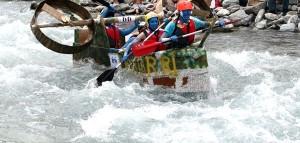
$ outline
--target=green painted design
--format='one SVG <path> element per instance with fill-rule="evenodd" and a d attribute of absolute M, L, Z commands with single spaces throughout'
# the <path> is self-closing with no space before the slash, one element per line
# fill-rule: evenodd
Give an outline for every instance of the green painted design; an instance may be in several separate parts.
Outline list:
<path fill-rule="evenodd" d="M 160 55 L 159 56 L 159 52 L 146 56 L 139 58 L 134 58 L 129 60 L 125 63 L 123 67 L 137 72 L 149 74 L 152 73 L 156 73 L 162 75 L 175 75 L 177 74 L 177 70 L 190 69 L 198 69 L 207 68 L 208 66 L 206 51 L 206 50 L 202 48 L 186 47 L 187 48 L 177 49 L 170 49 L 164 52 Z"/>

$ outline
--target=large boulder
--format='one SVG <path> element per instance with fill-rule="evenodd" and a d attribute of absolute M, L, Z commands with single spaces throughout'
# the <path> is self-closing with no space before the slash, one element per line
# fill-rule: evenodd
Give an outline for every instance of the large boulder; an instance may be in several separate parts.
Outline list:
<path fill-rule="evenodd" d="M 247 17 L 240 19 L 236 22 L 233 24 L 236 26 L 249 26 L 250 25 L 252 20 L 254 16 L 255 15 L 251 14 L 247 16 Z M 235 18 L 230 18 L 233 19 Z"/>
<path fill-rule="evenodd" d="M 292 5 L 291 8 L 292 11 L 297 11 L 298 9 L 297 5 Z"/>
<path fill-rule="evenodd" d="M 261 20 L 261 21 L 255 24 L 255 27 L 259 29 L 263 29 L 266 28 L 267 24 L 267 20 Z"/>
<path fill-rule="evenodd" d="M 275 14 L 271 13 L 268 13 L 264 14 L 264 15 L 267 20 L 273 21 L 279 19 L 279 16 Z"/>
<path fill-rule="evenodd" d="M 294 5 L 298 4 L 298 0 L 289 0 L 289 5 Z"/>
<path fill-rule="evenodd" d="M 240 5 L 233 5 L 225 9 L 229 10 L 230 14 L 235 12 L 239 10 L 240 9 Z"/>
<path fill-rule="evenodd" d="M 256 23 L 260 22 L 263 18 L 265 11 L 265 9 L 260 9 L 255 19 L 255 23 Z"/>
<path fill-rule="evenodd" d="M 290 17 L 287 23 L 294 23 L 296 26 L 299 22 L 299 20 L 298 16 L 294 15 Z"/>
<path fill-rule="evenodd" d="M 225 8 L 226 8 L 233 5 L 238 5 L 239 4 L 239 0 L 225 0 L 222 2 L 222 6 Z"/>
<path fill-rule="evenodd" d="M 236 19 L 234 20 L 239 19 L 243 19 L 249 16 L 244 12 L 246 11 L 243 10 L 239 10 L 229 15 L 230 20 L 231 19 Z"/>
<path fill-rule="evenodd" d="M 217 16 L 221 17 L 226 16 L 230 14 L 229 10 L 225 9 L 222 9 L 217 12 Z"/>
<path fill-rule="evenodd" d="M 294 32 L 296 27 L 297 26 L 293 23 L 287 23 L 289 24 L 284 24 L 280 26 L 280 30 L 278 31 L 287 32 Z"/>
<path fill-rule="evenodd" d="M 286 15 L 282 17 L 284 19 L 284 23 L 288 23 L 288 21 L 292 15 Z"/>
<path fill-rule="evenodd" d="M 251 14 L 249 15 L 244 19 L 241 20 L 241 24 L 245 26 L 249 26 L 252 22 L 254 18 L 254 14 Z"/>
<path fill-rule="evenodd" d="M 288 11 L 286 15 L 291 15 L 289 16 L 296 15 L 297 15 L 297 11 L 289 11 L 289 13 Z"/>

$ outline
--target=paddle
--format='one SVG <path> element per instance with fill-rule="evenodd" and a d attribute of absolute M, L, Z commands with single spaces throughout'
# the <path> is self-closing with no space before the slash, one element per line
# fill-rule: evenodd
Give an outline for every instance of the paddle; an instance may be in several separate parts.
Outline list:
<path fill-rule="evenodd" d="M 126 57 L 126 58 L 121 61 L 116 67 L 109 69 L 105 71 L 101 74 L 99 75 L 101 76 L 97 77 L 97 84 L 98 86 L 102 86 L 102 82 L 108 81 L 112 81 L 112 80 L 114 76 L 115 71 L 126 61 L 127 61 L 127 60 L 132 54 L 133 53 L 129 53 Z"/>
<path fill-rule="evenodd" d="M 116 67 L 109 69 L 105 71 L 97 77 L 97 84 L 98 86 L 102 86 L 102 82 L 108 81 L 112 81 L 112 80 L 114 76 L 115 71 L 133 54 L 131 53 L 129 53 L 129 54 L 124 57 L 126 58 L 122 58 L 122 60 Z M 109 48 L 110 53 L 111 52 L 115 52 L 120 53 L 125 51 L 123 50 L 125 46 L 126 45 L 122 45 L 124 46 L 119 49 L 113 48 Z"/>
<path fill-rule="evenodd" d="M 214 27 L 213 25 L 212 27 L 212 23 L 215 23 L 217 19 L 217 18 L 214 14 L 214 16 L 209 27 L 209 30 L 207 30 L 202 38 L 200 44 L 199 42 L 198 48 L 203 48 L 204 43 L 211 32 Z"/>
<path fill-rule="evenodd" d="M 164 38 L 162 42 L 149 41 L 149 39 L 147 42 L 136 44 L 134 44 L 132 48 L 132 52 L 134 56 L 139 56 L 137 57 L 147 55 L 156 51 L 157 47 L 158 46 L 164 43 L 171 41 L 171 38 Z M 207 28 L 200 30 L 190 33 L 176 37 L 179 39 L 179 38 L 183 38 L 199 33 L 203 32 L 209 29 Z"/>
<path fill-rule="evenodd" d="M 144 42 L 138 44 L 134 44 L 132 47 L 132 51 L 133 55 L 138 57 L 141 56 L 147 55 L 156 51 L 158 46 L 164 43 L 171 41 L 171 38 L 164 38 L 164 41 L 158 42 L 154 41 L 150 41 Z M 198 33 L 202 33 L 203 32 L 212 29 L 209 27 L 207 28 L 190 33 L 176 37 L 179 39 L 180 38 L 184 38 Z M 229 21 L 231 22 L 226 22 L 225 25 L 237 22 L 235 21 Z M 220 27 L 220 25 L 216 25 L 212 27 L 213 28 Z M 205 35 L 208 36 L 208 33 Z"/>

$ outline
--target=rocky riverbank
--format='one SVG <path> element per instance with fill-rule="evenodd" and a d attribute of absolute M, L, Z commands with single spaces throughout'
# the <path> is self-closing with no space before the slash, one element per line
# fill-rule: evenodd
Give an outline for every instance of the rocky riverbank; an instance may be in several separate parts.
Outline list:
<path fill-rule="evenodd" d="M 223 6 L 214 9 L 217 17 L 226 21 L 241 19 L 232 25 L 232 24 L 226 26 L 225 28 L 230 29 L 234 27 L 244 26 L 249 27 L 256 29 L 273 29 L 281 31 L 296 32 L 300 32 L 300 21 L 299 17 L 300 9 L 300 5 L 297 0 L 289 0 L 289 11 L 284 15 L 281 11 L 277 14 L 271 13 L 266 10 L 267 4 L 267 0 L 249 0 L 247 6 L 239 6 L 239 0 L 223 0 L 221 4 Z M 125 0 L 120 3 L 119 0 L 111 0 L 110 2 L 118 13 L 122 15 L 145 14 L 151 11 L 155 11 L 158 13 L 163 12 L 167 15 L 169 15 L 174 11 L 177 0 Z M 95 3 L 89 0 L 81 0 L 80 4 L 90 11 L 91 13 L 98 14 L 104 7 L 103 5 Z M 282 5 L 278 4 L 276 5 L 279 12 L 282 8 Z M 32 9 L 37 4 L 33 2 Z"/>
<path fill-rule="evenodd" d="M 297 0 L 289 0 L 289 11 L 285 16 L 282 12 L 277 14 L 271 13 L 266 10 L 265 10 L 267 2 L 268 1 L 262 0 L 261 0 L 252 5 L 244 7 L 240 6 L 238 0 L 225 0 L 221 3 L 223 7 L 219 7 L 215 9 L 218 16 L 218 17 L 226 19 L 242 19 L 241 21 L 235 24 L 235 26 L 249 26 L 254 28 L 255 29 L 275 29 L 281 31 L 300 32 L 299 16 L 298 16 L 300 8 L 300 7 L 296 5 L 298 4 Z M 277 5 L 277 8 L 279 12 L 281 8 L 282 10 L 282 5 Z"/>

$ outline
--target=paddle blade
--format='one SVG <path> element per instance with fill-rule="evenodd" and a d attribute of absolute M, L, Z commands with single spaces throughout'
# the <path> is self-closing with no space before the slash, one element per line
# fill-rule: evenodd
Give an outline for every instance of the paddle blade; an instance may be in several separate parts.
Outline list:
<path fill-rule="evenodd" d="M 103 72 L 97 79 L 97 84 L 98 86 L 102 86 L 102 82 L 108 81 L 112 81 L 112 80 L 114 76 L 114 72 L 115 72 L 117 68 L 112 68 L 114 69 L 110 69 Z"/>
<path fill-rule="evenodd" d="M 150 40 L 136 44 L 133 45 L 132 50 L 133 55 L 139 57 L 139 56 L 143 56 L 148 55 L 156 51 L 160 44 L 161 46 L 162 42 L 158 42 Z"/>

